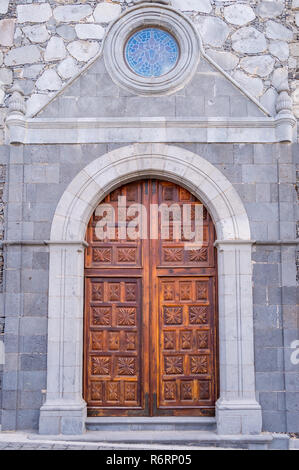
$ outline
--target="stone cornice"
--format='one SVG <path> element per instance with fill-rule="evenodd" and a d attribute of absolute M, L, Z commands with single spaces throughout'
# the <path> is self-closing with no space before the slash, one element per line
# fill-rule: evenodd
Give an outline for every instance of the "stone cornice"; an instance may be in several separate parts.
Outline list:
<path fill-rule="evenodd" d="M 216 240 L 214 243 L 214 247 L 218 247 L 222 245 L 235 245 L 233 246 L 242 245 L 255 245 L 274 246 L 278 245 L 279 246 L 295 246 L 299 245 L 299 239 L 297 240 L 243 240 L 241 239 L 237 240 L 234 239 L 230 240 Z"/>
<path fill-rule="evenodd" d="M 165 118 L 72 118 L 27 118 L 17 113 L 10 113 L 6 121 L 6 142 L 12 144 L 44 144 L 104 143 L 113 141 L 126 143 L 135 142 L 159 142 L 172 143 L 176 142 L 211 143 L 219 142 L 230 143 L 262 143 L 291 142 L 296 140 L 296 119 L 290 114 L 280 114 L 274 117 L 235 118 L 231 117 Z"/>
<path fill-rule="evenodd" d="M 84 240 L 75 240 L 71 241 L 67 240 L 2 240 L 0 242 L 0 246 L 14 246 L 18 245 L 25 246 L 31 246 L 38 245 L 36 246 L 59 245 L 82 245 L 85 247 L 89 247 L 88 243 Z M 257 245 L 274 246 L 278 245 L 285 246 L 294 246 L 299 245 L 299 239 L 295 240 L 253 240 L 234 239 L 230 240 L 217 240 L 213 243 L 215 247 L 223 245 Z"/>

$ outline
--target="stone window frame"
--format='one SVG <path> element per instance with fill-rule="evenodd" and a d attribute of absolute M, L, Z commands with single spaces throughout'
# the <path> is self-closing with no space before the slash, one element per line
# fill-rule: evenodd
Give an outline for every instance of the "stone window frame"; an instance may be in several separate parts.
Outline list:
<path fill-rule="evenodd" d="M 122 147 L 96 159 L 86 167 L 72 180 L 59 201 L 52 222 L 50 243 L 48 330 L 47 389 L 46 402 L 41 406 L 39 428 L 40 434 L 80 434 L 84 432 L 86 419 L 86 404 L 82 396 L 84 285 L 84 239 L 88 222 L 97 205 L 106 195 L 117 187 L 128 182 L 152 176 L 177 183 L 185 187 L 205 204 L 213 219 L 217 233 L 219 304 L 219 346 L 220 396 L 216 404 L 216 414 L 217 430 L 219 434 L 257 434 L 261 432 L 262 422 L 261 408 L 256 400 L 254 362 L 251 240 L 249 221 L 242 201 L 231 183 L 216 167 L 198 155 L 184 149 L 165 144 L 136 144 Z"/>
<path fill-rule="evenodd" d="M 201 46 L 199 36 L 194 26 L 185 15 L 167 6 L 163 5 L 142 4 L 128 10 L 118 19 L 112 24 L 107 32 L 104 45 L 104 58 L 107 70 L 114 82 L 129 92 L 136 93 L 140 95 L 160 95 L 174 93 L 184 87 L 192 78 L 196 71 L 200 58 L 200 52 Z M 179 46 L 179 57 L 175 66 L 167 73 L 161 76 L 157 77 L 148 78 L 140 76 L 133 72 L 126 62 L 125 57 L 125 47 L 130 36 L 135 32 L 144 27 L 158 27 L 167 31 L 175 38 Z"/>

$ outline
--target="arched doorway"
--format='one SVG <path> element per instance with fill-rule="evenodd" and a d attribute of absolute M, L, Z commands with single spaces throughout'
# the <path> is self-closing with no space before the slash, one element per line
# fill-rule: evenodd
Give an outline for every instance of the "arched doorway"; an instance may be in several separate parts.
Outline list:
<path fill-rule="evenodd" d="M 121 184 L 150 176 L 180 182 L 204 203 L 213 219 L 217 235 L 216 241 L 218 264 L 219 336 L 219 363 L 220 391 L 216 406 L 217 433 L 222 434 L 254 434 L 260 432 L 262 423 L 261 408 L 256 399 L 253 345 L 252 266 L 251 257 L 252 245 L 249 222 L 245 208 L 234 187 L 222 173 L 199 155 L 176 146 L 161 144 L 136 144 L 116 149 L 94 160 L 77 174 L 63 194 L 56 208 L 52 223 L 49 245 L 50 249 L 48 326 L 47 400 L 40 408 L 39 430 L 41 434 L 80 434 L 84 432 L 86 419 L 86 403 L 82 395 L 83 375 L 84 252 L 87 244 L 84 239 L 90 218 L 99 201 Z"/>
<path fill-rule="evenodd" d="M 85 253 L 85 281 L 84 398 L 87 402 L 88 416 L 213 416 L 218 395 L 217 336 L 217 274 L 214 225 L 208 212 L 197 198 L 184 188 L 173 183 L 154 179 L 146 179 L 123 185 L 108 195 L 93 214 L 88 225 L 86 239 L 89 245 Z M 201 247 L 186 245 L 192 238 L 197 210 L 203 217 L 203 243 Z"/>

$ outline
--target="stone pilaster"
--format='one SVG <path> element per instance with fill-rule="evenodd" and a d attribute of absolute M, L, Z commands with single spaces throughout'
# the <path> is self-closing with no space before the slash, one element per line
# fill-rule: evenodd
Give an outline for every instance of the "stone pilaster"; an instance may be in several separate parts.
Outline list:
<path fill-rule="evenodd" d="M 82 397 L 82 368 L 83 352 L 82 348 L 83 316 L 83 288 L 84 266 L 84 244 L 79 242 L 70 244 L 61 242 L 50 244 L 50 276 L 51 280 L 49 294 L 48 347 L 48 359 L 47 392 L 46 401 L 40 410 L 39 433 L 44 434 L 81 434 L 85 431 L 86 405 Z"/>
<path fill-rule="evenodd" d="M 216 242 L 218 250 L 219 282 L 219 297 L 221 301 L 219 305 L 219 332 L 220 356 L 219 360 L 220 374 L 220 396 L 216 405 L 217 430 L 219 434 L 257 434 L 261 432 L 262 425 L 261 407 L 256 400 L 255 389 L 254 357 L 253 342 L 253 319 L 251 249 L 251 242 L 232 240 L 228 242 Z"/>

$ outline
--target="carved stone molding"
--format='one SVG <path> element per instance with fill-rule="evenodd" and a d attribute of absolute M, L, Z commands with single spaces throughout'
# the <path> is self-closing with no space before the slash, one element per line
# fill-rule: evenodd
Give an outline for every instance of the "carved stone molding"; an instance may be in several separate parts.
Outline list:
<path fill-rule="evenodd" d="M 154 142 L 177 143 L 179 134 L 181 142 L 206 143 L 272 143 L 286 141 L 291 142 L 296 140 L 296 120 L 288 111 L 287 115 L 284 111 L 279 113 L 276 117 L 246 118 L 217 117 L 213 118 L 201 117 L 187 118 L 183 117 L 171 118 L 71 118 L 26 118 L 20 114 L 9 115 L 6 121 L 7 130 L 6 135 L 6 143 L 42 144 L 104 143 L 111 140 L 112 135 L 115 142 L 130 143 L 136 141 L 137 134 L 139 142 Z M 286 109 L 283 103 L 282 109 Z"/>
<path fill-rule="evenodd" d="M 290 96 L 289 95 L 288 91 L 284 90 L 279 93 L 276 104 L 276 110 L 278 114 L 292 113 L 292 100 Z"/>
<path fill-rule="evenodd" d="M 24 95 L 23 90 L 17 85 L 16 85 L 12 87 L 10 91 L 11 95 L 8 100 L 8 113 L 11 114 L 18 114 L 22 116 L 24 116 L 26 112 L 26 109 Z"/>
<path fill-rule="evenodd" d="M 280 141 L 289 141 L 288 135 L 291 136 L 290 127 L 291 129 L 291 123 L 294 123 L 293 125 L 295 128 L 295 117 L 293 116 L 292 105 L 292 99 L 289 93 L 289 85 L 287 77 L 280 82 L 278 89 L 279 94 L 278 95 L 276 103 L 276 110 L 277 112 L 276 119 L 278 123 L 278 134 L 280 137 Z"/>

